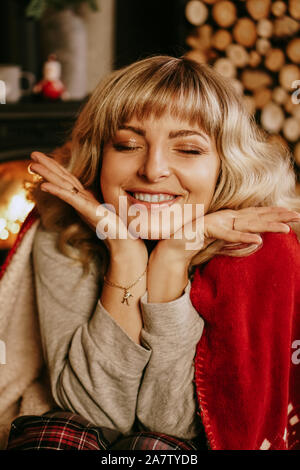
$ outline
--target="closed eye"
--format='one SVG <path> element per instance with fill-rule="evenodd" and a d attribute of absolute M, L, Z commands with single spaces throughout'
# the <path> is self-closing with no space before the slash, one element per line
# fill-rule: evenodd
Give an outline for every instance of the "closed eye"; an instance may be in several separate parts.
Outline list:
<path fill-rule="evenodd" d="M 198 154 L 203 153 L 197 150 L 178 150 L 182 153 L 191 154 Z"/>
<path fill-rule="evenodd" d="M 128 152 L 136 150 L 140 148 L 139 146 L 135 146 L 129 145 L 130 146 L 118 144 L 114 144 L 114 148 L 118 151 L 124 151 Z"/>
<path fill-rule="evenodd" d="M 176 149 L 176 151 L 184 154 L 196 155 L 200 155 L 206 152 L 202 149 Z"/>

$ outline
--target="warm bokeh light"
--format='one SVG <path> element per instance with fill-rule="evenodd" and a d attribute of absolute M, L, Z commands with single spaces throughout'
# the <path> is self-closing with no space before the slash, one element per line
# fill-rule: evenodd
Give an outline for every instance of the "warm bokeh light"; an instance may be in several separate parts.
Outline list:
<path fill-rule="evenodd" d="M 19 221 L 23 222 L 30 211 L 34 205 L 32 202 L 28 201 L 26 197 L 26 193 L 24 189 L 15 194 L 12 198 L 6 211 L 6 219 L 9 221 L 15 221 L 19 220 Z"/>
<path fill-rule="evenodd" d="M 27 216 L 34 206 L 34 203 L 27 199 L 26 184 L 30 181 L 34 180 L 27 170 L 29 161 L 24 160 L 22 161 L 8 162 L 0 165 L 0 192 L 1 196 L 0 201 L 0 249 L 9 249 L 13 244 L 22 224 Z"/>
<path fill-rule="evenodd" d="M 0 238 L 1 240 L 5 240 L 8 239 L 9 235 L 9 233 L 5 228 L 1 230 L 0 234 Z"/>

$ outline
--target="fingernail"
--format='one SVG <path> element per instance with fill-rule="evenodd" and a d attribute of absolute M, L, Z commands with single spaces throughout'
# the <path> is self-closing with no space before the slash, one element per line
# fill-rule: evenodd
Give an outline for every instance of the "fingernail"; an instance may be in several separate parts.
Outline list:
<path fill-rule="evenodd" d="M 36 154 L 32 153 L 34 154 L 31 154 L 31 158 L 35 161 L 37 161 L 37 157 Z"/>
<path fill-rule="evenodd" d="M 42 191 L 47 192 L 49 192 L 48 189 L 42 186 L 40 187 Z"/>

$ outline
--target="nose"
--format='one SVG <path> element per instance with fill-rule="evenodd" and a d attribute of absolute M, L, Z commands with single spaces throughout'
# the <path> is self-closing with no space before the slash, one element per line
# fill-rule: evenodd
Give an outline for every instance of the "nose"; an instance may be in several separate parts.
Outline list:
<path fill-rule="evenodd" d="M 150 147 L 145 157 L 145 159 L 138 171 L 139 176 L 144 177 L 150 182 L 156 182 L 163 178 L 170 176 L 171 172 L 169 166 L 169 162 L 168 157 L 165 153 L 161 148 L 153 148 L 152 150 Z"/>

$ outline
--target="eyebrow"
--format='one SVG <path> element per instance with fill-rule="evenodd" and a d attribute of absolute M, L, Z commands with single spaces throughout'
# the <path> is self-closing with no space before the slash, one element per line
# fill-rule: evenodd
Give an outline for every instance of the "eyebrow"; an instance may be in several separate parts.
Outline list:
<path fill-rule="evenodd" d="M 201 137 L 208 143 L 208 137 L 203 132 L 194 130 L 182 129 L 183 130 L 171 131 L 170 132 L 168 138 L 173 139 L 179 137 L 185 137 L 195 135 L 197 135 Z M 123 125 L 118 128 L 118 130 L 130 130 L 135 133 L 144 137 L 146 136 L 146 132 L 142 128 L 133 126 L 132 126 Z"/>

